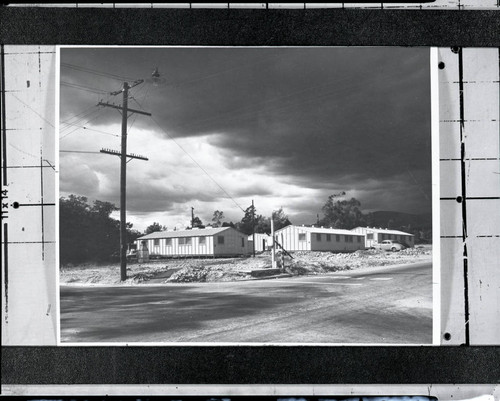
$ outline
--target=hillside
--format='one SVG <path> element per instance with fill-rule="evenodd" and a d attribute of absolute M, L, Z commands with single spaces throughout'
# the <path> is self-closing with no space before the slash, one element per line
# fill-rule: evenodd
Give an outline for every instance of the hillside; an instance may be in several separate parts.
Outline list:
<path fill-rule="evenodd" d="M 389 228 L 388 225 L 392 225 L 394 227 L 412 227 L 424 229 L 432 229 L 432 213 L 424 214 L 413 214 L 390 211 L 377 211 L 369 214 L 369 225 Z"/>
<path fill-rule="evenodd" d="M 422 214 L 412 214 L 400 212 L 388 211 L 378 211 L 367 214 L 367 226 L 395 229 L 407 232 L 414 234 L 416 243 L 429 243 L 432 239 L 432 213 Z"/>

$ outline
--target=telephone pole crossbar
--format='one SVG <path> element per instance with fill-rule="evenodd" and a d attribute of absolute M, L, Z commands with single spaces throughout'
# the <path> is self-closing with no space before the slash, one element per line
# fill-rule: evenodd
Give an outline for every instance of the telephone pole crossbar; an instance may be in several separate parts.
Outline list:
<path fill-rule="evenodd" d="M 131 109 L 127 107 L 123 107 L 119 105 L 110 104 L 110 103 L 99 102 L 97 105 L 99 106 L 103 106 L 112 108 L 117 109 L 122 111 L 126 110 L 128 112 L 140 114 L 148 116 L 152 116 L 152 114 L 141 110 Z"/>
<path fill-rule="evenodd" d="M 129 116 L 129 112 L 150 116 L 152 115 L 144 111 L 131 109 L 128 108 L 129 89 L 143 82 L 142 80 L 137 80 L 131 86 L 126 82 L 123 83 L 123 90 L 111 94 L 116 95 L 122 92 L 123 94 L 122 106 L 102 102 L 98 102 L 98 106 L 108 107 L 120 110 L 122 115 L 121 150 L 120 152 L 108 149 L 102 149 L 101 152 L 121 157 L 120 158 L 120 232 L 120 269 L 121 281 L 127 280 L 127 260 L 126 256 L 128 243 L 127 240 L 126 217 L 126 163 L 132 159 L 149 160 L 145 157 L 132 154 L 127 154 L 127 121 Z"/>
<path fill-rule="evenodd" d="M 102 149 L 101 148 L 100 153 L 104 153 L 121 157 L 122 155 L 122 153 L 118 151 L 109 149 Z M 148 161 L 149 159 L 143 156 L 134 154 L 126 154 L 126 157 L 132 159 L 137 159 L 144 160 Z"/>

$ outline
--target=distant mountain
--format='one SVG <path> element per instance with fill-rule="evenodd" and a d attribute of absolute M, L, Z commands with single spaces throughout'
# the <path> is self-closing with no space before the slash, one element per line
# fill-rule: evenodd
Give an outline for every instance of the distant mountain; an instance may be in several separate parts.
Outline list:
<path fill-rule="evenodd" d="M 367 226 L 386 228 L 404 231 L 415 235 L 415 243 L 428 243 L 432 242 L 432 213 L 420 214 L 413 214 L 390 211 L 377 211 L 366 214 L 367 222 Z"/>
<path fill-rule="evenodd" d="M 432 228 L 432 213 L 420 214 L 412 214 L 400 212 L 388 211 L 375 211 L 367 214 L 368 222 L 367 220 L 367 225 L 376 227 L 400 229 L 405 228 L 425 230 L 428 230 Z"/>

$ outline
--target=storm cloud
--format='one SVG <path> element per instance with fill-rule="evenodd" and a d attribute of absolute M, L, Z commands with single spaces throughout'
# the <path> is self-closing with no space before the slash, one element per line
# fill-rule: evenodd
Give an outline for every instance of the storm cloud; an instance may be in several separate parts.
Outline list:
<path fill-rule="evenodd" d="M 131 89 L 129 106 L 150 111 L 154 119 L 136 115 L 128 119 L 134 130 L 145 133 L 142 140 L 136 140 L 134 151 L 159 155 L 146 166 L 142 166 L 137 176 L 131 175 L 131 185 L 143 187 L 140 194 L 131 193 L 129 204 L 132 211 L 141 212 L 173 209 L 181 203 L 194 201 L 214 205 L 229 194 L 246 204 L 250 198 L 268 198 L 286 209 L 289 204 L 297 216 L 310 215 L 313 220 L 329 194 L 343 190 L 360 199 L 364 209 L 428 213 L 431 207 L 431 162 L 429 50 L 424 48 L 376 48 L 61 48 L 61 81 L 72 84 L 61 86 L 61 120 L 65 121 L 88 109 L 92 111 L 99 100 L 121 103 L 120 96 L 108 96 L 95 90 L 117 91 L 122 83 L 117 77 L 145 78 L 146 82 Z M 120 114 L 108 107 L 90 115 L 91 121 L 82 120 L 78 122 L 114 134 L 118 132 Z M 61 191 L 72 191 L 71 181 L 77 174 L 68 163 L 61 171 Z M 69 146 L 80 148 L 88 145 L 74 138 L 82 133 L 76 132 L 64 139 Z M 224 188 L 225 194 L 187 157 L 187 153 Z M 161 74 L 161 84 L 152 86 L 151 73 L 156 66 Z M 101 195 L 109 196 L 117 191 L 115 180 Z M 183 177 L 176 186 L 170 185 L 175 174 Z M 108 136 L 106 140 L 113 141 L 118 149 L 118 140 Z M 107 167 L 100 170 L 101 174 L 110 174 Z M 108 74 L 98 75 L 99 70 Z"/>

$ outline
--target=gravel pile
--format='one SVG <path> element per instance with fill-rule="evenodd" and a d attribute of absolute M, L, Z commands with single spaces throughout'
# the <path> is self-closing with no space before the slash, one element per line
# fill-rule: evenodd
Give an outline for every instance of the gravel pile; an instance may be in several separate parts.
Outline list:
<path fill-rule="evenodd" d="M 206 282 L 234 281 L 241 280 L 250 278 L 250 271 L 242 271 L 228 265 L 222 266 L 195 266 L 185 267 L 175 273 L 163 282 L 167 283 Z"/>
<path fill-rule="evenodd" d="M 128 278 L 124 284 L 144 284 L 150 281 L 171 283 L 234 281 L 243 280 L 252 278 L 251 271 L 271 268 L 271 252 L 260 253 L 257 257 L 217 259 L 175 259 L 152 261 L 145 263 L 130 263 L 127 270 Z M 428 246 L 424 248 L 409 248 L 399 252 L 389 252 L 373 249 L 356 251 L 349 253 L 341 253 L 306 251 L 298 251 L 292 253 L 293 258 L 288 256 L 284 257 L 285 266 L 284 271 L 295 275 L 316 274 L 356 269 L 363 267 L 372 267 L 414 262 L 431 259 L 432 249 Z M 89 265 L 81 266 L 67 266 L 61 269 L 60 283 L 120 284 L 120 268 L 119 264 L 96 266 Z M 281 258 L 279 254 L 275 259 L 278 263 L 277 267 L 281 267 Z M 174 270 L 170 277 L 164 273 Z"/>

